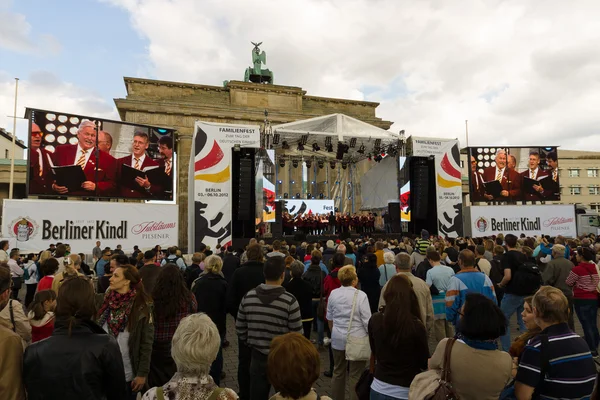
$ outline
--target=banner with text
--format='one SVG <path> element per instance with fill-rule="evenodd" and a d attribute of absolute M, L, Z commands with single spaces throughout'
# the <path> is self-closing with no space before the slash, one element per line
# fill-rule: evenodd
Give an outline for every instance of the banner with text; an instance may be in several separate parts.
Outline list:
<path fill-rule="evenodd" d="M 278 200 L 279 202 L 283 202 L 282 210 L 289 213 L 293 218 L 304 215 L 327 214 L 331 212 L 335 212 L 334 207 L 334 200 L 304 200 L 300 199 L 294 200 L 289 200 Z"/>
<path fill-rule="evenodd" d="M 522 233 L 528 236 L 541 235 L 576 237 L 577 231 L 574 205 L 534 205 L 530 206 L 522 205 L 510 206 L 469 206 L 470 216 L 470 228 L 473 237 L 479 237 L 511 233 L 518 236 Z"/>
<path fill-rule="evenodd" d="M 232 240 L 231 233 L 232 210 L 231 187 L 231 151 L 234 146 L 259 148 L 260 144 L 260 130 L 258 126 L 212 123 L 197 121 L 195 127 L 195 134 L 192 146 L 189 179 L 189 187 L 193 192 L 189 199 L 189 220 L 194 222 L 189 230 L 188 248 L 190 252 L 196 251 L 201 243 L 214 249 L 216 245 L 229 246 Z"/>
<path fill-rule="evenodd" d="M 416 137 L 411 137 L 412 147 L 412 152 L 410 155 L 417 157 L 424 157 L 435 156 L 436 192 L 437 209 L 438 221 L 438 234 L 443 236 L 452 237 L 458 237 L 463 235 L 462 194 L 462 178 L 460 164 L 460 159 L 459 142 L 455 139 L 421 138 Z"/>
<path fill-rule="evenodd" d="M 46 250 L 50 244 L 60 242 L 70 244 L 72 253 L 90 254 L 97 240 L 101 242 L 101 247 L 115 248 L 120 244 L 125 252 L 131 252 L 135 244 L 141 249 L 150 249 L 157 245 L 164 248 L 178 244 L 178 205 L 138 204 L 122 203 L 38 200 L 4 200 L 3 205 L 3 216 L 2 233 L 3 237 L 16 238 L 16 246 L 22 253 Z"/>

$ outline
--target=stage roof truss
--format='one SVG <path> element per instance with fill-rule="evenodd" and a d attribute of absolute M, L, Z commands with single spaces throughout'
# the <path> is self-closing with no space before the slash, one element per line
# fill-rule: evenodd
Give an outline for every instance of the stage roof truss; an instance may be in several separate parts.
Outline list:
<path fill-rule="evenodd" d="M 272 145 L 277 151 L 278 158 L 290 159 L 308 159 L 328 161 L 335 161 L 337 156 L 337 162 L 357 162 L 370 156 L 375 157 L 378 153 L 398 150 L 400 134 L 385 130 L 343 114 L 334 114 L 272 126 L 273 135 L 279 135 L 277 143 Z M 349 146 L 341 159 L 339 158 L 338 147 L 339 143 Z M 303 150 L 298 149 L 299 144 L 303 145 Z M 329 144 L 332 151 L 326 151 Z M 316 146 L 321 150 L 315 151 Z M 354 141 L 354 147 L 350 146 Z"/>

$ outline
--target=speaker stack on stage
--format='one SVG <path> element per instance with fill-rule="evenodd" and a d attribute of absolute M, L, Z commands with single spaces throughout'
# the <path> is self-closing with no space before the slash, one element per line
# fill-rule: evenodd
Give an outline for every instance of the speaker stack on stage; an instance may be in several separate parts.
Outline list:
<path fill-rule="evenodd" d="M 256 211 L 255 180 L 255 154 L 257 150 L 253 148 L 240 148 L 232 150 L 232 235 L 233 239 L 249 239 L 255 237 L 255 215 Z"/>
<path fill-rule="evenodd" d="M 436 198 L 435 173 L 434 156 L 428 157 L 409 157 L 409 164 L 410 186 L 410 199 L 411 221 L 409 224 L 409 231 L 418 235 L 422 229 L 428 230 L 431 234 L 435 234 L 438 230 L 437 223 L 437 209 Z"/>

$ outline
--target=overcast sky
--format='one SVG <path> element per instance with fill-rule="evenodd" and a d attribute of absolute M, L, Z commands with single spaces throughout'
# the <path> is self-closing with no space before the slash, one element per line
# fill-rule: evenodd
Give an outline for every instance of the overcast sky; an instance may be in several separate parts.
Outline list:
<path fill-rule="evenodd" d="M 276 84 L 300 86 L 311 95 L 347 98 L 381 102 L 377 116 L 393 121 L 392 131 L 406 130 L 407 135 L 458 138 L 465 147 L 465 120 L 469 120 L 469 145 L 557 145 L 571 149 L 600 149 L 600 4 L 599 0 L 455 1 L 346 0 L 342 1 L 222 0 L 0 0 L 0 125 L 12 131 L 14 77 L 20 77 L 19 113 L 22 117 L 25 106 L 119 119 L 112 98 L 125 97 L 123 75 L 221 86 L 223 80 L 243 80 L 244 69 L 251 64 L 251 41 L 262 41 L 267 55 L 267 67 L 274 71 Z M 26 139 L 26 125 L 21 122 L 17 129 L 19 137 Z"/>

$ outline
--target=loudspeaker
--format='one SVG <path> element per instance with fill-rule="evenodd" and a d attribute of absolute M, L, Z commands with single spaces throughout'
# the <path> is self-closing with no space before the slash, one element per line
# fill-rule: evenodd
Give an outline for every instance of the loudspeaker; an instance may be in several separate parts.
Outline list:
<path fill-rule="evenodd" d="M 435 170 L 435 160 L 432 155 L 431 157 L 410 157 L 409 162 L 410 190 L 410 196 L 409 205 L 411 212 L 411 221 L 409 224 L 409 231 L 413 233 L 418 233 L 423 229 L 428 230 L 430 234 L 435 235 L 438 231 Z"/>
<path fill-rule="evenodd" d="M 391 203 L 388 203 L 388 212 L 391 218 L 392 230 L 393 233 L 400 233 L 401 231 L 401 218 L 400 203 L 393 202 L 389 202 Z"/>
<path fill-rule="evenodd" d="M 427 218 L 427 213 L 429 202 L 429 168 L 426 159 L 419 158 L 414 160 L 412 171 L 413 178 L 411 180 L 411 199 L 413 204 L 412 209 L 412 218 L 417 219 L 423 219 Z"/>
<path fill-rule="evenodd" d="M 256 149 L 250 148 L 243 148 L 236 150 L 232 148 L 232 157 L 231 161 L 232 173 L 232 197 L 231 201 L 232 209 L 232 233 L 234 238 L 250 238 L 255 237 L 256 192 L 255 187 L 255 161 L 254 161 Z"/>
<path fill-rule="evenodd" d="M 275 222 L 271 223 L 271 232 L 273 237 L 276 238 L 283 236 L 283 224 L 282 218 L 283 210 L 283 201 L 275 201 Z"/>

